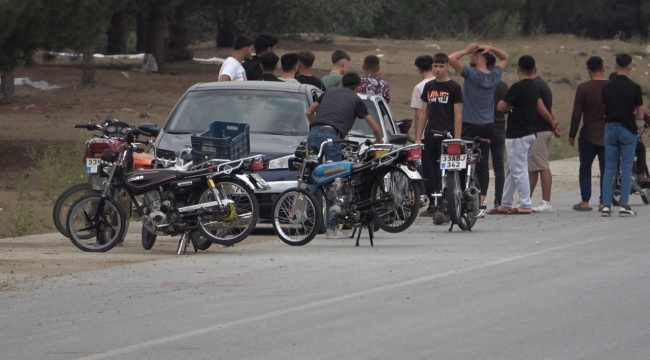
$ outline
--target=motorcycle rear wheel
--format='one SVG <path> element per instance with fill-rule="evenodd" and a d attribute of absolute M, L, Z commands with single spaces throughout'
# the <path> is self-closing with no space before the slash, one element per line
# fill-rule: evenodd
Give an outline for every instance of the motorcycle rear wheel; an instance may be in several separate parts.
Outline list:
<path fill-rule="evenodd" d="M 70 239 L 75 246 L 80 249 L 87 252 L 104 252 L 108 251 L 117 245 L 124 237 L 126 233 L 126 217 L 121 207 L 116 201 L 111 198 L 103 198 L 97 194 L 88 194 L 77 200 L 70 208 L 67 217 L 67 228 L 70 233 Z"/>
<path fill-rule="evenodd" d="M 70 234 L 68 230 L 66 221 L 68 212 L 72 204 L 81 197 L 87 194 L 95 192 L 90 187 L 90 186 L 87 182 L 74 185 L 64 191 L 57 199 L 53 207 L 52 218 L 55 226 L 60 233 L 70 239 Z M 94 236 L 91 234 L 86 234 L 88 238 Z"/>
<path fill-rule="evenodd" d="M 280 194 L 274 203 L 272 212 L 273 216 L 273 227 L 275 232 L 284 243 L 293 246 L 302 246 L 308 244 L 317 234 L 322 223 L 322 213 L 319 202 L 311 192 L 305 189 L 297 189 L 289 189 Z"/>
<path fill-rule="evenodd" d="M 462 197 L 459 173 L 456 171 L 448 171 L 446 177 L 446 191 L 445 195 L 447 204 L 447 209 L 450 219 L 453 224 L 459 224 L 461 220 L 462 214 L 461 208 L 462 204 Z"/>
<path fill-rule="evenodd" d="M 257 224 L 259 217 L 259 208 L 257 200 L 253 192 L 247 184 L 240 180 L 233 178 L 224 178 L 220 179 L 214 179 L 216 189 L 219 193 L 221 200 L 231 200 L 230 212 L 223 212 L 218 215 L 204 215 L 198 217 L 198 222 L 200 233 L 213 243 L 220 245 L 233 245 L 245 239 L 254 229 Z M 210 188 L 204 190 L 199 199 L 199 204 L 216 201 L 212 191 Z M 208 208 L 208 210 L 216 211 L 216 208 Z"/>
<path fill-rule="evenodd" d="M 369 199 L 373 201 L 385 199 L 392 199 L 384 201 L 373 207 L 372 215 L 374 224 L 381 229 L 390 233 L 397 233 L 402 232 L 409 228 L 417 218 L 420 205 L 420 186 L 412 181 L 400 169 L 393 167 L 388 167 L 378 171 L 375 178 L 372 182 L 370 188 L 370 195 Z"/>

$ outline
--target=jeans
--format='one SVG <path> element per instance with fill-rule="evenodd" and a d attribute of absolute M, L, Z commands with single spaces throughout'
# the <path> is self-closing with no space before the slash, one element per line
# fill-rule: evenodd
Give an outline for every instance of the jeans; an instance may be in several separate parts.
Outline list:
<path fill-rule="evenodd" d="M 605 127 L 605 173 L 603 183 L 602 201 L 605 206 L 610 207 L 612 202 L 613 184 L 616 169 L 620 158 L 621 174 L 621 187 L 620 206 L 627 206 L 631 190 L 632 174 L 632 168 L 634 160 L 634 154 L 636 146 L 637 135 L 628 130 L 621 123 L 607 123 Z"/>
<path fill-rule="evenodd" d="M 599 202 L 603 204 L 603 178 L 605 171 L 605 148 L 606 147 L 594 144 L 580 137 L 579 136 L 578 141 L 579 159 L 580 163 L 579 172 L 579 181 L 581 192 L 582 202 L 589 202 L 592 194 L 591 187 L 591 174 L 593 162 L 597 156 L 600 172 L 599 180 L 600 194 Z"/>
<path fill-rule="evenodd" d="M 441 197 L 435 198 L 430 195 L 433 193 L 440 193 L 442 188 L 441 180 L 442 182 L 439 160 L 441 156 L 441 149 L 442 141 L 446 138 L 442 136 L 437 136 L 432 138 L 425 138 L 423 141 L 424 147 L 422 163 L 423 169 L 423 174 L 425 179 L 425 185 L 426 193 L 430 200 L 430 208 L 436 206 L 442 205 L 442 201 Z"/>
<path fill-rule="evenodd" d="M 330 129 L 326 129 L 318 128 L 310 131 L 307 140 L 307 146 L 316 153 L 320 152 L 320 147 L 322 143 L 329 139 L 340 139 L 340 136 L 334 131 Z M 327 146 L 323 149 L 324 155 L 323 162 L 328 161 L 337 162 L 342 161 L 341 144 L 332 144 L 331 146 Z M 339 223 L 331 218 L 328 204 L 323 204 L 326 208 L 325 214 L 327 222 L 327 229 L 335 229 Z M 318 186 L 313 185 L 309 188 L 314 195 L 318 196 Z"/>
<path fill-rule="evenodd" d="M 528 166 L 528 158 L 531 147 L 536 138 L 535 133 L 522 138 L 506 139 L 505 142 L 506 151 L 508 159 L 506 165 L 506 173 L 502 203 L 504 207 L 510 208 L 513 206 L 515 190 L 519 193 L 520 203 L 522 208 L 531 208 L 532 204 L 530 196 L 530 188 Z"/>
<path fill-rule="evenodd" d="M 505 160 L 505 124 L 499 124 L 495 123 L 494 130 L 490 146 L 492 165 L 494 171 L 495 185 L 495 192 L 494 205 L 496 206 L 501 205 L 502 198 L 505 179 L 505 172 L 504 168 Z M 487 157 L 485 161 L 487 162 Z"/>
<path fill-rule="evenodd" d="M 476 166 L 476 173 L 479 184 L 481 195 L 486 196 L 489 183 L 489 160 L 490 144 L 485 143 L 481 143 L 479 147 L 481 150 L 481 161 Z M 473 138 L 477 136 L 483 139 L 491 139 L 493 136 L 494 128 L 494 124 L 480 125 L 467 123 L 463 122 L 462 137 L 465 138 Z"/>

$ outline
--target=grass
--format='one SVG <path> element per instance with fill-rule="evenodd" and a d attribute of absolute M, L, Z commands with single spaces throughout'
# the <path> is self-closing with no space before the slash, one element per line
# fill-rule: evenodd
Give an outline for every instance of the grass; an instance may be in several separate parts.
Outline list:
<path fill-rule="evenodd" d="M 85 177 L 85 172 L 84 165 L 80 159 L 85 150 L 83 143 L 72 148 L 61 146 L 49 146 L 43 153 L 39 153 L 33 148 L 28 148 L 28 154 L 35 163 L 35 167 L 29 171 L 30 183 L 35 184 L 41 192 L 41 200 L 55 200 L 59 194 L 69 187 L 82 181 Z"/>
<path fill-rule="evenodd" d="M 27 190 L 28 183 L 23 181 L 18 185 L 19 193 L 18 203 L 15 206 L 3 208 L 3 212 L 7 213 L 3 220 L 4 226 L 7 234 L 12 237 L 18 237 L 28 235 L 34 232 L 43 221 L 44 219 L 36 214 L 36 202 L 33 196 L 30 195 Z"/>
<path fill-rule="evenodd" d="M 570 123 L 566 122 L 562 122 L 560 125 L 563 131 L 563 136 L 560 138 L 553 138 L 551 144 L 550 156 L 550 160 L 557 160 L 575 157 L 579 156 L 578 155 L 577 147 L 573 147 L 568 144 L 568 135 Z"/>
<path fill-rule="evenodd" d="M 567 84 L 571 85 L 572 83 L 570 79 L 566 76 L 563 76 L 558 79 L 554 81 L 557 84 Z"/>

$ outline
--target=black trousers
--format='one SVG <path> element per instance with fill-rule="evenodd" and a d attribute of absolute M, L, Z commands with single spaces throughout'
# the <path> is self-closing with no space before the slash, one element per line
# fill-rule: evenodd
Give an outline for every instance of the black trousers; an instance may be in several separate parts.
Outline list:
<path fill-rule="evenodd" d="M 441 154 L 441 149 L 442 141 L 445 139 L 442 135 L 430 138 L 425 138 L 423 141 L 424 147 L 422 163 L 425 180 L 425 189 L 430 201 L 430 208 L 441 204 L 441 198 L 434 198 L 430 195 L 433 193 L 440 193 L 442 187 L 440 166 L 439 162 Z"/>
<path fill-rule="evenodd" d="M 504 168 L 505 160 L 505 122 L 496 123 L 495 121 L 493 134 L 490 146 L 492 165 L 494 171 L 495 185 L 495 194 L 494 205 L 496 206 L 501 205 L 501 201 L 502 197 L 505 179 L 505 172 Z"/>
<path fill-rule="evenodd" d="M 489 183 L 489 164 L 490 144 L 485 143 L 481 143 L 480 146 L 482 158 L 476 167 L 476 174 L 480 187 L 481 195 L 486 196 Z M 494 123 L 483 125 L 470 124 L 463 122 L 462 138 L 473 138 L 477 136 L 483 139 L 492 139 L 494 131 Z"/>

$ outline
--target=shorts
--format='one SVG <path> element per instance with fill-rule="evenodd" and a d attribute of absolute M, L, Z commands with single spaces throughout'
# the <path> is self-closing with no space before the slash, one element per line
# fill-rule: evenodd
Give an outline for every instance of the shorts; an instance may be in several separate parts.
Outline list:
<path fill-rule="evenodd" d="M 528 172 L 535 172 L 550 169 L 549 163 L 550 153 L 551 140 L 554 132 L 548 131 L 544 131 L 542 132 L 538 132 L 535 140 L 532 146 L 528 159 Z"/>

